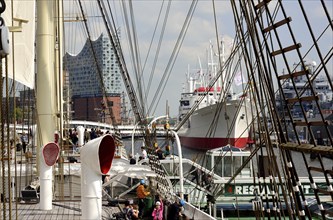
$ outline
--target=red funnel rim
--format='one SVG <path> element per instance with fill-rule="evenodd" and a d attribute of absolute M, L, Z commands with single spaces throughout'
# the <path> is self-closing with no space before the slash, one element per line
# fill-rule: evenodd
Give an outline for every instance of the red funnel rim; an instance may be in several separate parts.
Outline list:
<path fill-rule="evenodd" d="M 60 151 L 59 146 L 55 143 L 49 143 L 45 145 L 42 151 L 43 156 L 45 163 L 49 166 L 53 166 L 56 162 L 58 158 L 59 152 Z"/>
<path fill-rule="evenodd" d="M 109 135 L 105 135 L 101 141 L 99 148 L 99 153 L 100 169 L 102 174 L 107 174 L 111 167 L 111 166 L 115 151 L 115 144 L 114 139 Z"/>

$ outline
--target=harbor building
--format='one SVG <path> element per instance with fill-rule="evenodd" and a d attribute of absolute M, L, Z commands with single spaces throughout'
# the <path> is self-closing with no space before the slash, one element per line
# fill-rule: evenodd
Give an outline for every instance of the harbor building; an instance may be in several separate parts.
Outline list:
<path fill-rule="evenodd" d="M 67 84 L 70 89 L 68 92 L 71 104 L 72 120 L 79 120 L 98 121 L 108 123 L 112 123 L 110 112 L 112 107 L 113 115 L 116 123 L 119 124 L 121 120 L 121 97 L 122 81 L 119 67 L 114 50 L 108 37 L 107 37 L 102 34 L 94 41 L 87 40 L 81 51 L 76 55 L 66 53 L 64 57 L 64 64 Z"/>

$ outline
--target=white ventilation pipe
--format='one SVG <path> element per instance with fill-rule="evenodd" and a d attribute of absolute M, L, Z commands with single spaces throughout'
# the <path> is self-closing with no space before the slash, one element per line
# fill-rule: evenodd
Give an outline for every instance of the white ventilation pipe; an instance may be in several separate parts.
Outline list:
<path fill-rule="evenodd" d="M 52 194 L 53 196 L 52 189 L 52 167 L 56 162 L 58 158 L 60 149 L 58 145 L 54 143 L 48 143 L 43 147 L 42 152 L 40 167 L 40 209 L 43 210 L 51 210 L 52 208 Z"/>
<path fill-rule="evenodd" d="M 183 181 L 184 183 L 183 169 L 182 152 L 180 140 L 178 135 L 176 131 L 171 130 L 172 134 L 175 136 L 176 140 L 177 147 L 179 160 L 179 174 L 180 180 L 179 178 L 180 188 L 180 192 L 179 192 L 181 200 L 182 199 L 184 199 L 184 188 Z"/>
<path fill-rule="evenodd" d="M 81 208 L 82 218 L 80 219 L 90 220 L 94 219 L 95 220 L 101 219 L 102 215 L 102 175 L 108 173 L 111 167 L 111 166 L 115 151 L 115 143 L 113 137 L 110 135 L 107 135 L 94 139 L 85 144 L 81 149 Z"/>
<path fill-rule="evenodd" d="M 78 146 L 81 147 L 83 146 L 84 142 L 84 134 L 85 128 L 83 126 L 79 126 L 75 129 L 77 130 L 78 138 Z"/>

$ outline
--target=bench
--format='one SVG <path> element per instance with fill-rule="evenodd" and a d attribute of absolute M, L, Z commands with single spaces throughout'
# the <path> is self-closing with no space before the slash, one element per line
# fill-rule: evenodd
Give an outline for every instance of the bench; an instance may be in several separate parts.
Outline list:
<path fill-rule="evenodd" d="M 35 190 L 21 190 L 22 198 L 23 201 L 30 203 L 38 203 L 39 201 L 39 196 L 37 191 Z"/>

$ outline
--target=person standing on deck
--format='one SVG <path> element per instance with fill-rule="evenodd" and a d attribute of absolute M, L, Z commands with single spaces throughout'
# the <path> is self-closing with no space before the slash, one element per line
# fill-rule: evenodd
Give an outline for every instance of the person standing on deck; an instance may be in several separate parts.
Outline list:
<path fill-rule="evenodd" d="M 185 204 L 185 201 L 184 200 L 180 200 L 179 203 L 177 202 L 174 203 L 169 206 L 168 211 L 167 219 L 173 220 L 177 220 L 181 219 L 182 215 L 182 208 Z"/>
<path fill-rule="evenodd" d="M 28 137 L 26 133 L 24 132 L 23 131 L 21 138 L 22 145 L 23 149 L 23 153 L 26 153 L 26 149 L 28 142 Z"/>
<path fill-rule="evenodd" d="M 138 218 L 138 214 L 136 210 L 134 210 L 132 206 L 131 206 L 129 201 L 127 199 L 125 202 L 125 207 L 123 208 L 123 212 L 125 215 L 125 219 L 128 220 L 136 219 Z"/>
<path fill-rule="evenodd" d="M 153 220 L 161 220 L 165 219 L 163 217 L 163 211 L 164 207 L 163 206 L 163 202 L 161 201 L 157 201 L 155 205 L 155 207 L 152 213 Z"/>
<path fill-rule="evenodd" d="M 139 205 L 133 204 L 132 209 L 133 209 L 133 213 L 134 213 L 132 216 L 132 220 L 138 220 L 139 219 L 139 215 L 138 206 Z"/>
<path fill-rule="evenodd" d="M 9 157 L 11 161 L 11 164 L 14 164 L 16 155 L 16 149 L 15 142 L 12 138 L 10 141 L 10 155 Z"/>
<path fill-rule="evenodd" d="M 92 140 L 96 138 L 97 138 L 96 130 L 93 128 L 91 128 L 90 136 L 90 140 Z"/>
<path fill-rule="evenodd" d="M 131 165 L 135 165 L 136 163 L 136 161 L 132 154 L 129 154 L 129 160 L 130 158 L 129 164 Z M 133 179 L 130 177 L 128 177 L 127 184 L 127 186 L 132 186 L 133 184 Z"/>
<path fill-rule="evenodd" d="M 136 164 L 136 160 L 133 156 L 132 154 L 129 155 L 130 161 L 129 163 L 132 165 L 135 165 Z"/>
<path fill-rule="evenodd" d="M 142 218 L 144 213 L 143 212 L 145 205 L 144 201 L 147 196 L 151 194 L 150 193 L 149 191 L 146 191 L 145 187 L 144 183 L 145 185 L 145 180 L 143 179 L 141 180 L 140 181 L 140 185 L 138 186 L 136 191 L 138 199 L 139 213 L 139 218 Z"/>
<path fill-rule="evenodd" d="M 90 133 L 87 128 L 85 128 L 84 135 L 84 143 L 87 143 L 89 141 L 90 137 Z"/>
<path fill-rule="evenodd" d="M 144 147 L 143 145 L 141 148 L 142 154 L 140 158 L 140 160 L 143 159 L 147 159 L 147 152 Z"/>

